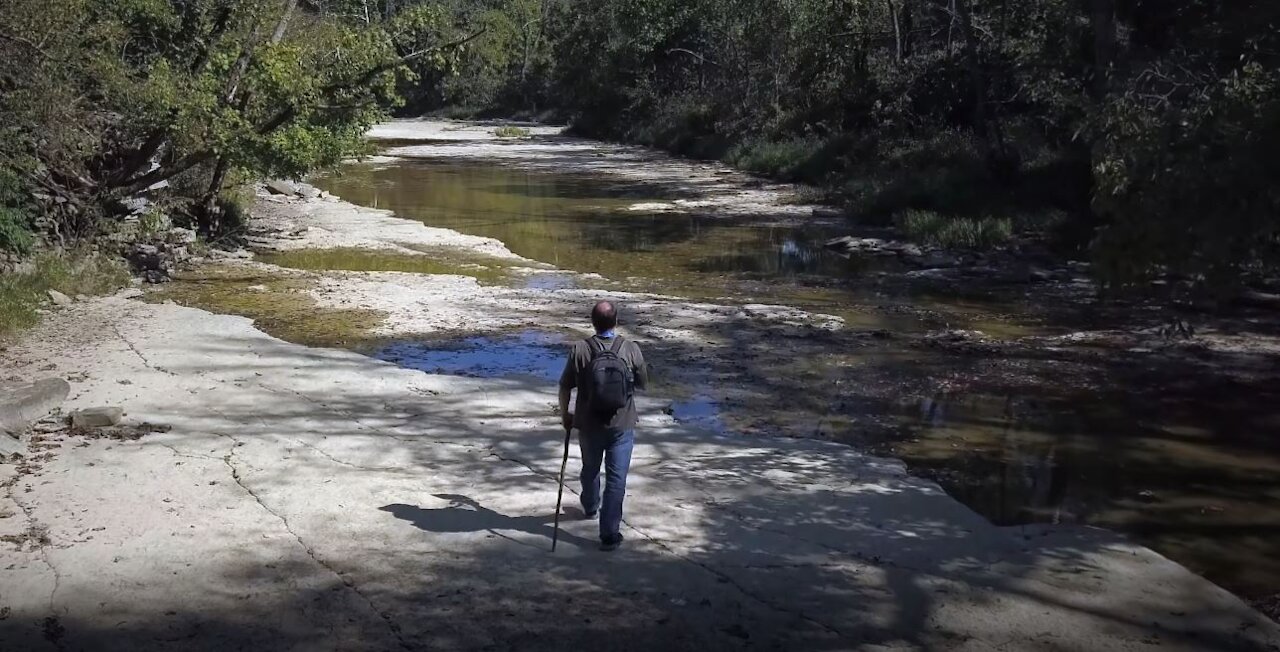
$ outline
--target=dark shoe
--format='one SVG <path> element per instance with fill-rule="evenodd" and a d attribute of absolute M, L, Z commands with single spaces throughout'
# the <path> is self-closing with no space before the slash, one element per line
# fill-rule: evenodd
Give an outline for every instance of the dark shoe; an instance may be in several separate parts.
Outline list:
<path fill-rule="evenodd" d="M 590 512 L 588 513 L 584 513 L 583 520 L 593 521 L 598 519 L 600 513 L 596 512 Z"/>
<path fill-rule="evenodd" d="M 599 548 L 600 550 L 605 552 L 617 550 L 622 545 L 623 537 L 619 534 L 614 538 L 606 540 L 603 540 Z"/>

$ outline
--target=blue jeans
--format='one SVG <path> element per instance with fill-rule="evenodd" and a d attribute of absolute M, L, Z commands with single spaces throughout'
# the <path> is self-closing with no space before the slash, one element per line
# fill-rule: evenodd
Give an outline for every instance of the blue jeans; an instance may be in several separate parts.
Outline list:
<path fill-rule="evenodd" d="M 616 434 L 586 434 L 580 432 L 579 441 L 583 465 L 580 477 L 582 485 L 581 501 L 584 511 L 589 514 L 599 513 L 600 534 L 602 542 L 611 542 L 620 538 L 619 532 L 622 519 L 627 476 L 634 445 L 634 430 L 629 430 Z M 600 490 L 600 473 L 602 460 L 605 468 L 605 484 L 603 497 Z"/>

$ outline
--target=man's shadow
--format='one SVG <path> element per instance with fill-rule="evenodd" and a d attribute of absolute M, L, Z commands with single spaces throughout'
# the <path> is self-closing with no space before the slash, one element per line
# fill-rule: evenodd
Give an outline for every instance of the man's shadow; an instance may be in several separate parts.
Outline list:
<path fill-rule="evenodd" d="M 523 545 L 532 545 L 503 534 L 502 531 L 517 531 L 545 537 L 550 541 L 554 532 L 554 515 L 513 517 L 504 515 L 483 506 L 471 498 L 456 494 L 432 494 L 438 498 L 450 501 L 450 506 L 431 510 L 405 504 L 391 504 L 378 508 L 425 531 L 440 533 L 490 532 L 495 535 Z M 594 542 L 561 530 L 558 540 L 580 547 L 593 547 Z M 569 507 L 561 520 L 569 520 L 582 515 Z"/>

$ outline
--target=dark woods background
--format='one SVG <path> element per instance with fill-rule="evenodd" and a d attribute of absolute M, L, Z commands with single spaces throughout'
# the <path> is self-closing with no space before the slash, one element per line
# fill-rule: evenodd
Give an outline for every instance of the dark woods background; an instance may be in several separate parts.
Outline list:
<path fill-rule="evenodd" d="M 19 251 L 42 239 L 75 240 L 109 225 L 120 201 L 162 183 L 165 200 L 208 232 L 236 219 L 236 188 L 249 178 L 299 175 L 357 152 L 364 128 L 387 114 L 562 118 L 587 135 L 649 144 L 692 156 L 718 158 L 759 173 L 814 184 L 861 222 L 895 223 L 909 234 L 983 246 L 1033 239 L 1071 255 L 1091 255 L 1101 280 L 1112 288 L 1143 287 L 1156 275 L 1174 279 L 1199 292 L 1229 293 L 1274 275 L 1280 202 L 1280 4 L 1266 0 L 456 0 L 429 3 L 406 0 L 6 0 L 0 17 L 0 246 Z"/>

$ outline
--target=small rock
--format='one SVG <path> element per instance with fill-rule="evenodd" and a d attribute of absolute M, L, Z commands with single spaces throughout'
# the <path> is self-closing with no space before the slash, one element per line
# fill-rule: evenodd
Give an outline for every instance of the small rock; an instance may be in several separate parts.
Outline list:
<path fill-rule="evenodd" d="M 86 295 L 82 294 L 78 294 L 75 296 L 75 300 L 79 302 L 83 302 L 88 301 L 90 297 Z"/>
<path fill-rule="evenodd" d="M 298 184 L 297 195 L 307 199 L 317 199 L 321 197 L 321 191 L 313 186 L 306 184 Z"/>
<path fill-rule="evenodd" d="M 905 277 L 913 279 L 923 279 L 940 280 L 949 279 L 954 277 L 954 273 L 951 269 L 935 268 L 929 269 L 917 270 L 906 272 Z"/>
<path fill-rule="evenodd" d="M 157 284 L 167 282 L 170 278 L 167 272 L 163 270 L 147 270 L 142 273 L 142 278 L 146 283 Z"/>
<path fill-rule="evenodd" d="M 150 209 L 152 202 L 144 197 L 131 197 L 121 201 L 121 206 L 131 215 L 140 215 Z"/>
<path fill-rule="evenodd" d="M 169 240 L 180 245 L 189 245 L 196 242 L 197 238 L 197 234 L 194 230 L 180 227 L 175 227 L 169 231 Z"/>
<path fill-rule="evenodd" d="M 78 410 L 71 414 L 71 421 L 74 428 L 89 428 L 115 426 L 120 423 L 123 417 L 123 410 L 119 407 L 98 407 Z"/>
<path fill-rule="evenodd" d="M 158 246 L 150 244 L 136 244 L 126 257 L 132 264 L 135 270 L 142 272 L 153 270 L 159 270 L 163 269 L 165 261 Z"/>
<path fill-rule="evenodd" d="M 1153 491 L 1149 490 L 1143 490 L 1138 493 L 1139 498 L 1145 502 L 1155 502 L 1156 497 Z"/>
<path fill-rule="evenodd" d="M 929 253 L 922 258 L 921 264 L 930 268 L 946 268 L 955 267 L 960 265 L 960 261 L 957 257 L 940 252 L 934 252 Z"/>
<path fill-rule="evenodd" d="M 57 306 L 70 306 L 74 301 L 66 295 L 56 290 L 51 289 L 47 291 L 48 298 Z"/>
<path fill-rule="evenodd" d="M 1034 268 L 1029 271 L 1029 276 L 1032 281 L 1039 282 L 1047 282 L 1054 279 L 1053 273 L 1042 269 Z"/>
<path fill-rule="evenodd" d="M 210 257 L 216 260 L 241 259 L 248 259 L 252 258 L 252 253 L 243 249 L 239 249 L 231 251 L 215 249 L 211 252 Z"/>
<path fill-rule="evenodd" d="M 141 289 L 132 287 L 121 290 L 114 295 L 116 298 L 123 299 L 133 299 L 142 297 L 145 293 Z"/>

